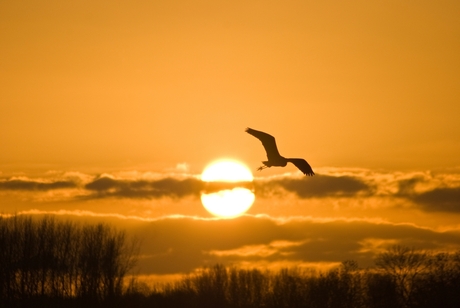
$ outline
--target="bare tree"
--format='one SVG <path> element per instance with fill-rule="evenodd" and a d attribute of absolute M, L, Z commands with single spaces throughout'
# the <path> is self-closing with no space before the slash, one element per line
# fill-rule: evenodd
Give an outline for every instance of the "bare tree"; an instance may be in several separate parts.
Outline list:
<path fill-rule="evenodd" d="M 0 307 L 9 306 L 20 301 L 31 301 L 35 298 L 62 299 L 80 298 L 94 302 L 107 302 L 122 295 L 124 278 L 130 269 L 134 266 L 136 248 L 136 241 L 129 242 L 123 232 L 102 224 L 96 225 L 78 225 L 69 222 L 57 221 L 54 217 L 34 218 L 22 216 L 14 216 L 9 218 L 0 218 Z"/>
<path fill-rule="evenodd" d="M 429 266 L 426 272 L 421 279 L 418 279 L 415 291 L 414 291 L 417 301 L 418 307 L 460 307 L 460 260 L 458 259 L 459 253 L 451 253 L 441 252 L 433 255 L 430 259 Z"/>
<path fill-rule="evenodd" d="M 427 252 L 423 251 L 419 251 L 414 248 L 396 245 L 392 247 L 387 251 L 379 254 L 376 259 L 375 264 L 392 278 L 396 285 L 397 292 L 403 305 L 407 307 L 412 297 L 416 280 L 416 278 L 428 268 L 430 263 L 429 260 L 430 258 Z"/>

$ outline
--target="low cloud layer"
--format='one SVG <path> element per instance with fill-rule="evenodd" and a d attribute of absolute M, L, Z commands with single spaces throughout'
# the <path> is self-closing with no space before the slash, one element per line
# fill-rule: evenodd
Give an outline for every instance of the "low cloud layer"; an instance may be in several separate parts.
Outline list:
<path fill-rule="evenodd" d="M 438 212 L 436 211 L 445 212 L 460 213 L 460 187 L 455 187 L 451 188 L 438 188 L 425 192 L 416 195 L 412 198 L 414 202 L 420 205 L 422 210 L 433 212 Z"/>
<path fill-rule="evenodd" d="M 176 179 L 170 177 L 156 180 L 122 180 L 106 177 L 102 177 L 92 181 L 84 186 L 85 189 L 94 193 L 89 197 L 100 197 L 98 198 L 109 197 L 136 198 L 153 198 L 170 197 L 179 198 L 192 195 L 198 197 L 203 187 L 202 182 L 196 178 Z"/>
<path fill-rule="evenodd" d="M 0 181 L 0 190 L 30 191 L 44 191 L 60 189 L 77 188 L 77 183 L 70 181 L 56 181 L 46 182 L 31 180 L 9 179 L 11 180 L 6 180 Z"/>
<path fill-rule="evenodd" d="M 261 181 L 256 183 L 257 192 L 262 196 L 268 195 L 275 190 L 280 189 L 296 194 L 299 198 L 309 198 L 336 197 L 353 197 L 359 194 L 371 195 L 372 191 L 372 187 L 361 178 L 350 176 L 340 176 L 318 175 L 312 178 L 308 177 L 296 178 L 288 177 L 278 178 L 266 181 Z"/>
<path fill-rule="evenodd" d="M 213 265 L 217 263 L 246 267 L 255 267 L 276 269 L 280 267 L 308 267 L 325 268 L 336 265 L 346 260 L 356 260 L 361 268 L 373 267 L 375 258 L 380 253 L 395 245 L 399 245 L 435 252 L 454 252 L 460 250 L 460 230 L 440 231 L 409 224 L 401 224 L 363 219 L 322 219 L 300 217 L 292 218 L 277 218 L 264 215 L 246 215 L 233 220 L 210 219 L 182 216 L 175 216 L 152 219 L 109 216 L 84 214 L 77 212 L 75 216 L 70 212 L 56 213 L 58 219 L 73 219 L 87 223 L 104 221 L 126 231 L 128 238 L 134 238 L 141 243 L 138 262 L 139 273 L 143 275 L 165 275 L 190 273 L 201 267 Z M 37 212 L 28 214 L 43 215 L 47 212 Z"/>
<path fill-rule="evenodd" d="M 412 206 L 426 212 L 437 212 L 460 213 L 460 175 L 456 173 L 444 174 L 420 173 L 380 173 L 369 170 L 335 170 L 322 172 L 313 177 L 300 177 L 290 176 L 259 178 L 249 188 L 253 188 L 257 198 L 268 199 L 285 198 L 289 195 L 294 198 L 305 199 L 338 198 L 347 199 L 351 202 L 356 199 L 379 198 L 396 203 L 406 202 Z M 54 195 L 58 198 L 82 200 L 118 198 L 127 199 L 150 199 L 199 197 L 202 192 L 213 191 L 221 187 L 222 182 L 211 185 L 203 183 L 196 175 L 157 175 L 153 176 L 149 174 L 107 174 L 96 176 L 75 173 L 73 174 L 53 174 L 43 178 L 8 178 L 0 179 L 0 193 L 6 194 L 10 192 L 35 194 L 46 193 L 48 201 Z M 248 183 L 241 183 L 242 186 L 248 187 Z"/>
<path fill-rule="evenodd" d="M 279 264 L 299 266 L 318 263 L 338 263 L 350 259 L 356 260 L 363 267 L 373 266 L 375 255 L 396 244 L 423 249 L 437 250 L 441 251 L 448 247 L 455 250 L 460 248 L 460 232 L 440 232 L 405 224 L 378 223 L 364 220 L 333 220 L 326 222 L 313 219 L 303 219 L 281 220 L 268 217 L 245 216 L 234 220 L 205 220 L 186 218 L 163 219 L 145 223 L 136 231 L 143 244 L 141 266 L 147 274 L 170 274 L 179 272 L 186 273 L 192 271 L 198 267 L 219 263 L 241 265 L 247 264 L 272 266 Z"/>

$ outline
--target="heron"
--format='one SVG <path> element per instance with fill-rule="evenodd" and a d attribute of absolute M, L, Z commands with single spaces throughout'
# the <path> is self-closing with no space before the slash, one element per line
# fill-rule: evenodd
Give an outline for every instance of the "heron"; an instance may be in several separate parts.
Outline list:
<path fill-rule="evenodd" d="M 315 175 L 311 167 L 305 159 L 299 158 L 286 158 L 280 155 L 276 143 L 275 138 L 271 135 L 264 132 L 249 128 L 246 128 L 246 132 L 260 140 L 265 150 L 267 155 L 268 161 L 262 161 L 263 165 L 257 169 L 258 171 L 275 166 L 278 167 L 285 167 L 287 164 L 289 162 L 293 164 L 301 171 L 307 176 L 311 176 Z"/>

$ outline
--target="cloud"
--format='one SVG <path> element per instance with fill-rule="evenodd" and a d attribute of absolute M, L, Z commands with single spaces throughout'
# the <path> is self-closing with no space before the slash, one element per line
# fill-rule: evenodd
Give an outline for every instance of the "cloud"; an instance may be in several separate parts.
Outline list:
<path fill-rule="evenodd" d="M 460 177 L 459 173 L 443 174 L 433 174 L 429 172 L 416 172 L 410 173 L 394 172 L 382 173 L 370 171 L 365 172 L 361 170 L 355 171 L 345 171 L 335 170 L 325 174 L 321 174 L 311 178 L 303 177 L 299 178 L 286 176 L 286 177 L 269 178 L 255 182 L 255 192 L 258 197 L 267 198 L 279 198 L 285 192 L 293 193 L 300 199 L 315 198 L 348 198 L 352 203 L 355 197 L 364 198 L 378 198 L 392 202 L 396 206 L 406 199 L 413 207 L 426 212 L 437 212 L 460 213 Z"/>
<path fill-rule="evenodd" d="M 423 182 L 423 178 L 419 177 L 412 177 L 414 178 L 410 178 L 397 181 L 398 189 L 396 195 L 403 196 L 409 196 L 414 194 L 415 193 L 416 185 Z"/>
<path fill-rule="evenodd" d="M 178 216 L 145 219 L 141 217 L 130 217 L 121 215 L 63 211 L 57 212 L 30 211 L 22 214 L 34 214 L 38 215 L 55 214 L 58 219 L 101 222 L 101 219 L 126 231 L 128 236 L 133 236 L 142 241 L 139 262 L 139 273 L 144 274 L 168 275 L 180 273 L 190 273 L 201 267 L 221 263 L 226 265 L 247 266 L 255 267 L 262 266 L 273 268 L 277 266 L 309 266 L 313 264 L 322 264 L 327 267 L 349 259 L 357 260 L 361 267 L 373 266 L 375 255 L 394 245 L 398 244 L 419 249 L 428 249 L 436 251 L 460 250 L 460 231 L 443 232 L 408 224 L 401 224 L 363 219 L 340 219 L 336 218 L 322 219 L 302 217 L 276 218 L 265 215 L 254 216 L 248 215 L 232 220 L 208 219 L 196 217 Z"/>
<path fill-rule="evenodd" d="M 362 267 L 373 266 L 376 254 L 396 244 L 423 249 L 442 250 L 447 249 L 460 249 L 460 232 L 440 232 L 407 224 L 380 223 L 364 220 L 352 220 L 332 219 L 326 222 L 310 218 L 283 220 L 267 217 L 257 217 L 248 215 L 232 220 L 198 220 L 185 217 L 172 219 L 167 218 L 144 223 L 136 232 L 142 239 L 142 258 L 139 262 L 144 274 L 171 274 L 180 272 L 185 273 L 190 272 L 199 267 L 211 265 L 218 263 L 239 265 L 240 264 L 272 264 L 286 262 L 291 264 L 336 263 L 349 259 L 357 260 Z"/>
<path fill-rule="evenodd" d="M 330 266 L 349 259 L 356 260 L 361 267 L 373 266 L 375 256 L 393 245 L 400 245 L 436 251 L 454 251 L 460 249 L 460 230 L 440 231 L 411 224 L 393 223 L 375 219 L 360 219 L 297 217 L 276 218 L 265 215 L 247 215 L 231 220 L 174 215 L 156 218 L 149 218 L 78 211 L 65 211 L 49 212 L 36 210 L 20 213 L 26 215 L 56 215 L 57 219 L 72 220 L 90 223 L 106 222 L 126 231 L 128 238 L 134 237 L 140 240 L 141 246 L 138 271 L 144 275 L 169 275 L 181 273 L 190 273 L 201 267 L 221 263 L 227 265 L 255 267 L 259 266 L 274 269 L 278 266 L 293 266 L 308 267 L 313 265 Z"/>
<path fill-rule="evenodd" d="M 407 206 L 427 212 L 460 213 L 460 173 L 435 174 L 430 172 L 414 172 L 410 173 L 396 172 L 377 172 L 370 170 L 356 170 L 336 169 L 322 172 L 313 177 L 284 176 L 261 178 L 256 178 L 253 183 L 203 183 L 197 175 L 169 173 L 165 174 L 141 173 L 135 171 L 101 175 L 97 176 L 75 172 L 60 173 L 56 172 L 48 173 L 42 178 L 26 178 L 28 177 L 0 179 L 0 193 L 8 198 L 17 198 L 23 200 L 33 200 L 37 202 L 84 200 L 118 198 L 136 200 L 147 200 L 167 198 L 198 198 L 201 193 L 208 193 L 223 189 L 231 189 L 235 187 L 244 187 L 254 191 L 257 198 L 269 200 L 286 199 L 286 193 L 300 199 L 339 199 L 342 205 L 358 206 L 358 197 L 363 206 L 378 206 L 392 207 Z"/>
<path fill-rule="evenodd" d="M 116 179 L 104 176 L 96 179 L 86 184 L 84 187 L 88 190 L 95 193 L 87 197 L 90 198 L 94 197 L 98 198 L 109 197 L 136 198 L 150 198 L 173 197 L 181 198 L 187 196 L 199 196 L 204 184 L 199 180 L 193 177 L 182 179 L 178 179 L 170 177 L 156 180 L 132 180 Z"/>
<path fill-rule="evenodd" d="M 34 180 L 11 179 L 7 180 L 0 181 L 0 190 L 5 190 L 28 191 L 46 191 L 60 189 L 65 189 L 78 187 L 76 183 L 72 181 L 64 181 L 60 180 L 48 182 Z"/>
<path fill-rule="evenodd" d="M 253 183 L 249 182 L 203 182 L 195 176 L 181 177 L 170 177 L 151 179 L 133 179 L 115 178 L 109 175 L 104 175 L 93 180 L 85 185 L 84 188 L 93 193 L 84 197 L 87 198 L 100 198 L 111 197 L 141 199 L 150 199 L 166 197 L 182 198 L 189 196 L 199 197 L 202 192 L 209 193 L 219 191 L 225 189 L 232 189 L 238 187 L 253 189 Z"/>
<path fill-rule="evenodd" d="M 437 212 L 460 213 L 460 187 L 459 178 L 454 175 L 442 176 L 438 177 L 414 175 L 414 176 L 397 181 L 398 189 L 394 196 L 404 198 L 411 201 L 417 207 L 421 210 L 429 212 Z"/>
<path fill-rule="evenodd" d="M 454 187 L 452 188 L 439 188 L 435 189 L 415 195 L 411 198 L 414 202 L 421 205 L 421 209 L 427 211 L 449 212 L 456 213 L 460 213 L 460 187 Z"/>
<path fill-rule="evenodd" d="M 341 197 L 352 197 L 361 194 L 371 194 L 373 190 L 372 188 L 364 179 L 352 176 L 340 176 L 318 175 L 317 176 L 310 178 L 305 177 L 299 178 L 286 177 L 257 182 L 256 188 L 256 192 L 262 196 L 267 195 L 272 191 L 281 188 L 286 191 L 295 193 L 298 197 L 303 198 Z"/>

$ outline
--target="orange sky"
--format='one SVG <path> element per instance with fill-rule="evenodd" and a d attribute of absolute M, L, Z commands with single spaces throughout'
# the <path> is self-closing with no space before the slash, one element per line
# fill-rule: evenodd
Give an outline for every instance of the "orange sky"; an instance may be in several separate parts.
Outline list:
<path fill-rule="evenodd" d="M 46 1 L 0 1 L 0 211 L 9 213 L 34 210 L 88 216 L 113 214 L 131 217 L 149 232 L 168 233 L 171 245 L 158 242 L 158 251 L 145 251 L 158 263 L 162 256 L 181 255 L 181 249 L 193 249 L 187 243 L 198 245 L 193 262 L 173 261 L 163 273 L 186 272 L 213 260 L 257 264 L 328 262 L 324 248 L 334 249 L 335 262 L 354 257 L 368 264 L 372 254 L 358 254 L 389 243 L 419 244 L 425 248 L 454 247 L 459 243 L 460 196 L 460 57 L 460 2 L 454 1 L 290 1 L 281 3 L 267 1 Z M 282 155 L 307 158 L 318 176 L 301 180 L 292 165 L 283 169 L 265 170 L 256 177 L 256 201 L 247 217 L 222 223 L 222 229 L 236 224 L 261 236 L 220 240 L 233 243 L 220 246 L 218 236 L 206 244 L 203 227 L 213 234 L 220 226 L 202 209 L 193 180 L 210 161 L 224 157 L 239 159 L 255 171 L 265 157 L 260 143 L 243 131 L 248 126 L 274 134 Z M 369 236 L 357 235 L 346 246 L 338 247 L 342 235 L 359 227 L 371 229 Z M 184 221 L 196 237 L 184 242 L 172 227 L 179 221 Z M 113 179 L 110 193 L 97 181 L 102 174 Z M 330 246 L 314 245 L 323 231 Z M 160 273 L 145 258 L 143 265 L 153 273 Z M 147 183 L 142 191 L 132 189 L 139 180 Z M 285 257 L 284 250 L 295 252 L 292 259 Z M 301 220 L 295 226 L 292 216 Z M 320 222 L 321 230 L 311 227 Z M 316 248 L 314 256 L 306 251 Z"/>

